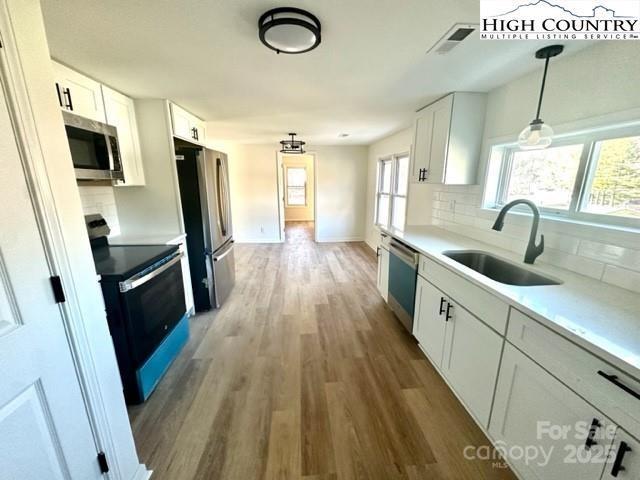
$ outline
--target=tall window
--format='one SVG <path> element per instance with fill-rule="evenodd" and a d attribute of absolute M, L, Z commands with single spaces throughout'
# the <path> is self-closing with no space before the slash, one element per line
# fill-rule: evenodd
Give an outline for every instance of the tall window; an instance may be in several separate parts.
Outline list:
<path fill-rule="evenodd" d="M 287 206 L 306 206 L 306 201 L 307 193 L 306 188 L 307 182 L 306 167 L 286 167 L 286 176 Z"/>
<path fill-rule="evenodd" d="M 380 159 L 378 163 L 378 178 L 376 200 L 376 205 L 375 222 L 377 225 L 396 228 L 401 230 L 405 227 L 406 209 L 406 203 L 408 186 L 409 170 L 409 156 L 406 154 Z"/>
<path fill-rule="evenodd" d="M 493 147 L 490 160 L 490 168 L 484 205 L 498 208 L 516 198 L 526 198 L 536 203 L 544 213 L 598 223 L 640 227 L 640 128 L 624 127 L 577 135 L 568 135 L 555 141 L 548 149 L 528 151 L 519 150 L 517 146 L 507 145 Z"/>

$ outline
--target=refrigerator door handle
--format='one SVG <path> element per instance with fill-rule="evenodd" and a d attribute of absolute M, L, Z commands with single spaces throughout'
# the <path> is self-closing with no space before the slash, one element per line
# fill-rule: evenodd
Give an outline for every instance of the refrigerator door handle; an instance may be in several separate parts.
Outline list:
<path fill-rule="evenodd" d="M 213 261 L 216 262 L 220 261 L 230 253 L 233 249 L 233 245 L 231 243 L 228 248 L 221 254 L 213 257 Z"/>
<path fill-rule="evenodd" d="M 221 230 L 222 235 L 226 237 L 226 210 L 223 204 L 222 186 L 224 182 L 222 180 L 222 163 L 220 158 L 216 158 L 216 166 L 217 172 L 216 176 L 217 182 L 217 197 L 218 211 Z"/>

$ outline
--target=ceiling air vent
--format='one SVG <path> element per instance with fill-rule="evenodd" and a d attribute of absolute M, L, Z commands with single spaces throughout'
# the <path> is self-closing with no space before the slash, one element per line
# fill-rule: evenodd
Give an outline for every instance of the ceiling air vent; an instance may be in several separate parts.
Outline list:
<path fill-rule="evenodd" d="M 442 36 L 435 45 L 430 48 L 427 53 L 445 54 L 449 52 L 458 45 L 473 32 L 477 29 L 478 25 L 474 24 L 454 24 L 453 27 Z"/>

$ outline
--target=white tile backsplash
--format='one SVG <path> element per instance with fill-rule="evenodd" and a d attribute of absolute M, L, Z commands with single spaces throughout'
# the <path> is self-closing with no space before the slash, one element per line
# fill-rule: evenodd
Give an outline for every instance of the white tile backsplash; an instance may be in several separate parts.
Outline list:
<path fill-rule="evenodd" d="M 545 234 L 545 251 L 537 260 L 550 264 L 633 291 L 640 292 L 640 233 L 621 229 L 601 229 L 588 225 L 559 221 L 549 221 L 542 218 L 539 233 Z M 495 232 L 491 228 L 498 213 L 481 209 L 482 190 L 480 185 L 468 186 L 454 186 L 432 185 L 431 190 L 431 212 L 425 212 L 425 223 L 415 222 L 410 224 L 417 225 L 431 223 L 447 230 L 473 238 L 524 255 L 528 240 L 531 222 L 531 216 L 509 215 L 501 232 Z"/>
<path fill-rule="evenodd" d="M 85 215 L 99 213 L 105 218 L 111 230 L 110 236 L 121 234 L 114 192 L 114 187 L 108 186 L 78 186 L 84 213 Z"/>

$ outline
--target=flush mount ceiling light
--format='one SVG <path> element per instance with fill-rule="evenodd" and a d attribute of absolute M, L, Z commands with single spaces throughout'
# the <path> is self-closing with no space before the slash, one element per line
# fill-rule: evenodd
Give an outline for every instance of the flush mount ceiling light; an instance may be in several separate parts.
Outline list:
<path fill-rule="evenodd" d="M 305 152 L 304 148 L 305 142 L 299 140 L 295 140 L 296 133 L 291 133 L 287 134 L 291 137 L 291 139 L 279 141 L 282 147 L 280 151 L 281 153 L 290 154 L 304 154 Z"/>
<path fill-rule="evenodd" d="M 561 45 L 552 45 L 541 49 L 536 52 L 535 57 L 539 59 L 545 59 L 545 65 L 536 114 L 536 118 L 521 132 L 518 138 L 518 144 L 522 150 L 529 150 L 547 148 L 552 142 L 554 133 L 552 128 L 541 120 L 540 113 L 544 91 L 549 62 L 550 58 L 554 57 L 562 53 L 564 47 Z"/>
<path fill-rule="evenodd" d="M 291 7 L 282 7 L 269 10 L 259 18 L 259 37 L 263 44 L 278 53 L 295 54 L 307 52 L 317 47 L 321 41 L 321 24 L 317 17 L 302 9 Z"/>

